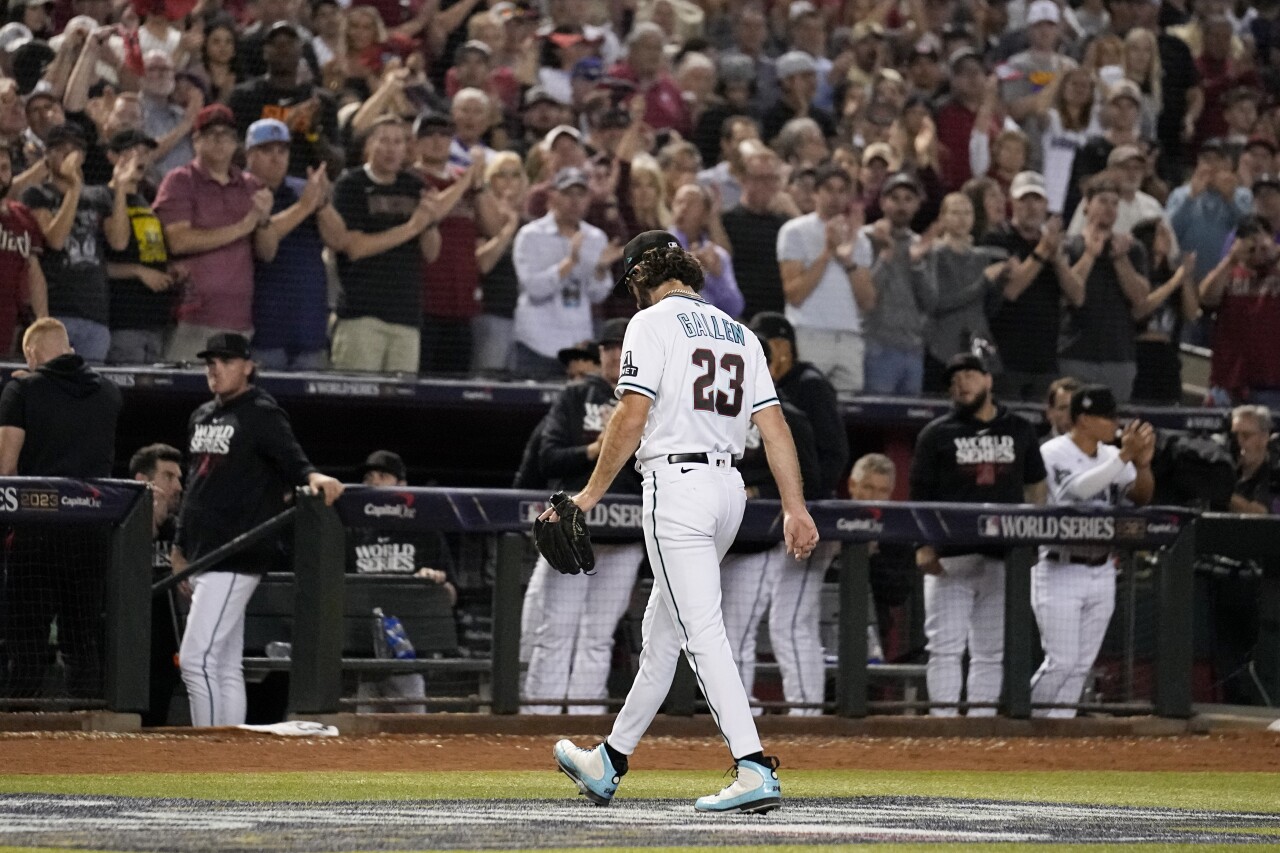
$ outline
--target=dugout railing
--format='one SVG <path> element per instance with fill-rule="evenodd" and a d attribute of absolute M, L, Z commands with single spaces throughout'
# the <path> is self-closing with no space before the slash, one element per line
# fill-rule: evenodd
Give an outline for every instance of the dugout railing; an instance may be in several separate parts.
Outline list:
<path fill-rule="evenodd" d="M 152 572 L 152 500 L 148 487 L 135 481 L 0 477 L 0 535 L 3 539 L 3 583 L 0 587 L 0 711 L 33 711 L 100 709 L 134 712 L 145 708 L 148 700 L 147 658 Z M 60 669 L 69 671 L 73 663 L 87 674 L 80 683 L 54 681 L 49 675 Z M 28 685 L 18 671 L 38 667 L 38 684 Z M 51 665 L 60 658 L 66 667 Z"/>
<path fill-rule="evenodd" d="M 1003 714 L 1019 719 L 1031 715 L 1030 682 L 1038 650 L 1030 601 L 1030 568 L 1036 543 L 1107 544 L 1119 551 L 1143 550 L 1156 554 L 1148 580 L 1154 615 L 1150 693 L 1139 701 L 1084 703 L 1085 707 L 1117 713 L 1152 713 L 1168 717 L 1189 717 L 1191 705 L 1191 577 L 1197 515 L 1182 508 L 1151 508 L 1110 511 L 1045 507 L 824 501 L 810 507 L 824 538 L 842 541 L 835 713 L 852 718 L 905 705 L 926 708 L 929 702 L 869 703 L 866 616 L 868 608 L 867 544 L 872 541 L 1009 547 Z M 330 512 L 311 498 L 300 498 L 295 531 L 297 574 L 310 582 L 298 585 L 298 617 L 295 623 L 290 704 L 293 713 L 332 713 L 342 709 L 341 684 L 343 657 L 338 639 L 345 576 L 341 550 L 322 543 L 342 541 L 344 525 L 367 525 L 372 517 L 382 526 L 403 529 L 434 528 L 448 533 L 497 536 L 498 554 L 493 566 L 492 647 L 484 706 L 496 713 L 516 713 L 521 703 L 519 649 L 525 531 L 546 503 L 541 493 L 500 490 L 436 489 L 375 489 L 352 486 Z M 614 535 L 640 535 L 637 498 L 609 498 L 591 513 L 594 529 Z M 751 501 L 742 526 L 743 536 L 778 539 L 781 516 L 777 502 Z M 692 712 L 694 697 L 689 683 L 677 684 L 668 710 Z"/>

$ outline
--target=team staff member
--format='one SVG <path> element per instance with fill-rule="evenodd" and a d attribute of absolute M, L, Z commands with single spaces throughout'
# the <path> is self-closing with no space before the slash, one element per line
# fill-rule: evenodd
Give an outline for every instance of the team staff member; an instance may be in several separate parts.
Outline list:
<path fill-rule="evenodd" d="M 824 575 L 839 548 L 839 542 L 833 541 L 820 544 L 806 561 L 789 559 L 772 566 L 775 572 L 769 614 L 770 641 L 782 676 L 784 697 L 788 703 L 819 705 L 824 701 L 825 687 L 824 654 L 819 630 L 821 589 Z M 764 311 L 752 318 L 751 329 L 767 337 L 772 353 L 769 369 L 779 395 L 793 402 L 805 414 L 813 430 L 818 466 L 817 478 L 805 494 L 813 499 L 833 499 L 849 460 L 848 439 L 832 381 L 814 364 L 799 359 L 795 327 L 784 315 Z M 791 715 L 820 715 L 820 708 L 791 708 Z"/>
<path fill-rule="evenodd" d="M 726 633 L 744 686 L 750 696 L 754 684 L 758 626 L 771 605 L 779 576 L 797 564 L 787 554 L 785 542 L 773 543 L 740 539 L 734 541 L 721 565 L 722 610 Z M 794 440 L 807 499 L 817 499 L 822 478 L 812 425 L 804 411 L 787 400 L 779 389 L 779 401 Z M 780 494 L 770 471 L 759 429 L 752 423 L 748 429 L 744 452 L 739 464 L 748 500 L 760 498 L 777 500 Z M 775 357 L 768 341 L 762 337 L 761 344 L 772 373 Z M 779 660 L 778 644 L 771 634 L 771 643 Z M 787 671 L 783 669 L 785 692 Z"/>
<path fill-rule="evenodd" d="M 1032 569 L 1032 603 L 1042 641 L 1045 659 L 1032 678 L 1032 705 L 1076 704 L 1080 699 L 1086 679 L 1100 648 L 1115 605 L 1115 560 L 1106 546 L 1041 546 L 1038 564 Z M 1120 433 L 1120 448 L 1111 445 L 1117 434 L 1115 394 L 1105 385 L 1086 385 L 1072 395 L 1070 409 L 1072 424 L 1069 433 L 1046 442 L 1041 449 L 1049 476 L 1049 505 L 1118 506 L 1122 504 L 1143 505 L 1149 502 L 1155 489 L 1151 467 L 1156 435 L 1150 425 L 1134 419 Z M 1034 716 L 1075 717 L 1075 708 L 1037 708 Z"/>
<path fill-rule="evenodd" d="M 31 325 L 23 337 L 23 352 L 31 374 L 8 381 L 0 395 L 0 476 L 73 477 L 110 477 L 121 398 L 118 388 L 84 363 L 71 347 L 65 326 L 55 318 L 44 318 Z M 71 530 L 30 528 L 13 531 L 3 597 L 7 611 L 3 620 L 10 659 L 10 692 L 15 697 L 35 697 L 42 681 L 51 620 L 57 618 L 60 650 L 67 667 L 68 688 L 74 697 L 97 696 L 100 685 L 99 615 L 102 604 L 102 575 L 99 562 L 105 545 L 95 532 L 83 533 Z"/>
<path fill-rule="evenodd" d="M 349 536 L 348 572 L 362 574 L 413 576 L 444 587 L 451 607 L 457 603 L 457 590 L 448 580 L 453 558 L 440 531 L 415 533 L 386 529 L 351 530 Z M 378 676 L 361 676 L 357 690 L 358 700 L 407 698 L 425 701 L 425 677 L 420 671 Z M 376 450 L 369 455 L 359 473 L 364 486 L 394 488 L 407 486 L 407 470 L 402 458 L 396 453 L 386 450 Z M 357 705 L 358 712 L 427 713 L 425 704 L 370 704 Z M 382 604 L 387 613 L 394 613 L 394 603 Z"/>
<path fill-rule="evenodd" d="M 152 528 L 153 546 L 152 563 L 153 581 L 162 579 L 171 572 L 171 553 L 176 517 L 182 498 L 182 454 L 178 449 L 164 444 L 153 444 L 136 451 L 129 462 L 129 473 L 134 480 L 149 484 L 153 502 Z M 150 727 L 166 725 L 171 700 L 179 679 L 177 662 L 179 632 L 173 590 L 169 588 L 152 598 L 150 665 L 150 698 L 147 711 L 142 715 L 142 725 Z"/>
<path fill-rule="evenodd" d="M 657 713 L 670 688 L 679 654 L 684 652 L 736 764 L 736 780 L 718 793 L 697 799 L 695 809 L 706 812 L 766 812 L 781 805 L 776 758 L 765 758 L 724 630 L 720 606 L 720 562 L 737 533 L 746 503 L 743 481 L 734 464 L 743 453 L 748 422 L 758 426 L 783 505 L 783 531 L 788 552 L 803 559 L 817 546 L 818 533 L 805 505 L 796 453 L 757 339 L 722 312 L 700 298 L 704 275 L 697 261 L 667 232 L 649 231 L 633 239 L 624 250 L 624 276 L 641 309 L 628 326 L 617 393 L 621 401 L 604 436 L 600 456 L 586 488 L 572 499 L 585 513 L 595 506 L 627 459 L 635 452 L 644 481 L 642 512 L 647 551 L 656 578 L 644 619 L 644 644 L 639 671 L 609 737 L 594 749 L 581 749 L 562 739 L 553 749 L 559 766 L 594 803 L 605 805 L 612 799 L 629 757 Z"/>
<path fill-rule="evenodd" d="M 526 595 L 531 598 L 530 655 L 524 690 L 524 697 L 535 700 L 602 700 L 608 697 L 607 682 L 617 622 L 627 609 L 643 552 L 642 543 L 629 540 L 611 541 L 603 531 L 592 532 L 597 571 L 593 577 L 561 575 L 543 557 L 538 560 Z M 622 317 L 606 322 L 598 345 L 601 370 L 567 386 L 551 410 L 540 448 L 541 471 L 550 479 L 551 490 L 575 493 L 585 487 L 601 451 L 601 437 L 616 408 L 615 390 L 620 376 L 623 339 L 629 321 Z M 641 494 L 640 478 L 633 465 L 625 465 L 607 491 L 614 494 Z M 601 714 L 607 711 L 604 705 L 568 705 L 570 714 Z M 525 705 L 525 713 L 560 713 L 560 704 Z"/>
<path fill-rule="evenodd" d="M 1044 503 L 1046 473 L 1033 425 L 996 403 L 992 397 L 992 377 L 981 359 L 971 354 L 959 354 L 951 359 L 946 370 L 954 410 L 928 424 L 918 438 L 909 475 L 911 500 L 969 503 Z M 934 716 L 956 716 L 963 683 L 969 703 L 995 703 L 1000 697 L 1004 633 L 1004 549 L 939 548 L 927 545 L 917 548 L 916 563 L 924 575 L 925 630 L 929 655 L 926 674 L 930 702 L 944 705 L 930 709 Z M 967 684 L 962 682 L 961 661 L 967 645 L 970 659 Z M 995 708 L 970 708 L 969 716 L 994 716 Z"/>
<path fill-rule="evenodd" d="M 215 398 L 196 410 L 189 421 L 187 498 L 179 515 L 171 559 L 174 572 L 284 510 L 284 495 L 295 486 L 307 485 L 331 504 L 344 490 L 341 483 L 316 471 L 295 439 L 287 416 L 270 395 L 253 385 L 254 366 L 246 337 L 233 333 L 213 334 L 197 357 L 205 361 L 208 385 Z M 245 608 L 262 575 L 274 561 L 273 543 L 268 540 L 191 579 L 192 601 L 180 652 L 181 673 L 188 693 L 193 726 L 236 725 L 244 723 L 246 706 L 242 658 Z"/>

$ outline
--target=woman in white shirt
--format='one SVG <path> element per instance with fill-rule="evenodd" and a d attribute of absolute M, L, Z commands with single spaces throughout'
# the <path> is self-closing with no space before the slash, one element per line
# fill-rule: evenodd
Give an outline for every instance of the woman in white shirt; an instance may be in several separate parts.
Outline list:
<path fill-rule="evenodd" d="M 1091 132 L 1097 132 L 1091 126 L 1094 102 L 1094 82 L 1090 72 L 1082 67 L 1067 72 L 1052 84 L 1057 87 L 1052 106 L 1046 111 L 1047 127 L 1042 137 L 1042 163 L 1050 214 L 1062 214 L 1076 153 L 1084 144 Z"/>

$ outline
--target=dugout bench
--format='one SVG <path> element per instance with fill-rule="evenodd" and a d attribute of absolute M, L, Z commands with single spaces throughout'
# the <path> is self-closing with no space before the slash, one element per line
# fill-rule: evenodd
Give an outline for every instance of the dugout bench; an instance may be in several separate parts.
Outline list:
<path fill-rule="evenodd" d="M 348 574 L 344 577 L 340 634 L 342 639 L 341 664 L 342 672 L 376 676 L 417 672 L 427 677 L 427 705 L 479 704 L 490 696 L 492 661 L 460 657 L 457 624 L 447 591 L 440 584 L 410 576 Z M 250 681 L 274 672 L 289 672 L 293 665 L 292 654 L 268 654 L 270 643 L 293 643 L 296 590 L 294 573 L 273 573 L 265 575 L 246 608 L 244 670 Z M 398 617 L 415 649 L 415 660 L 379 659 L 374 654 L 374 619 L 372 610 L 380 606 L 386 615 Z M 441 684 L 463 685 L 462 694 L 441 689 Z M 361 703 L 377 704 L 377 699 Z"/>

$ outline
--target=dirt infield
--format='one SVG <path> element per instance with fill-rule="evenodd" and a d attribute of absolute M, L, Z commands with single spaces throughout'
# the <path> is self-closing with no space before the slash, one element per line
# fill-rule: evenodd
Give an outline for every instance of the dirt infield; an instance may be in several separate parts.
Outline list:
<path fill-rule="evenodd" d="M 286 738 L 225 730 L 197 734 L 29 733 L 0 735 L 0 774 L 42 774 L 172 772 L 370 771 L 547 769 L 555 736 L 503 735 L 380 735 L 325 738 Z M 1280 732 L 1236 731 L 1172 737 L 950 738 L 769 736 L 767 746 L 791 769 L 1229 771 L 1280 772 Z M 636 753 L 634 766 L 649 769 L 705 769 L 725 762 L 723 742 L 709 738 L 651 737 L 644 740 Z"/>

